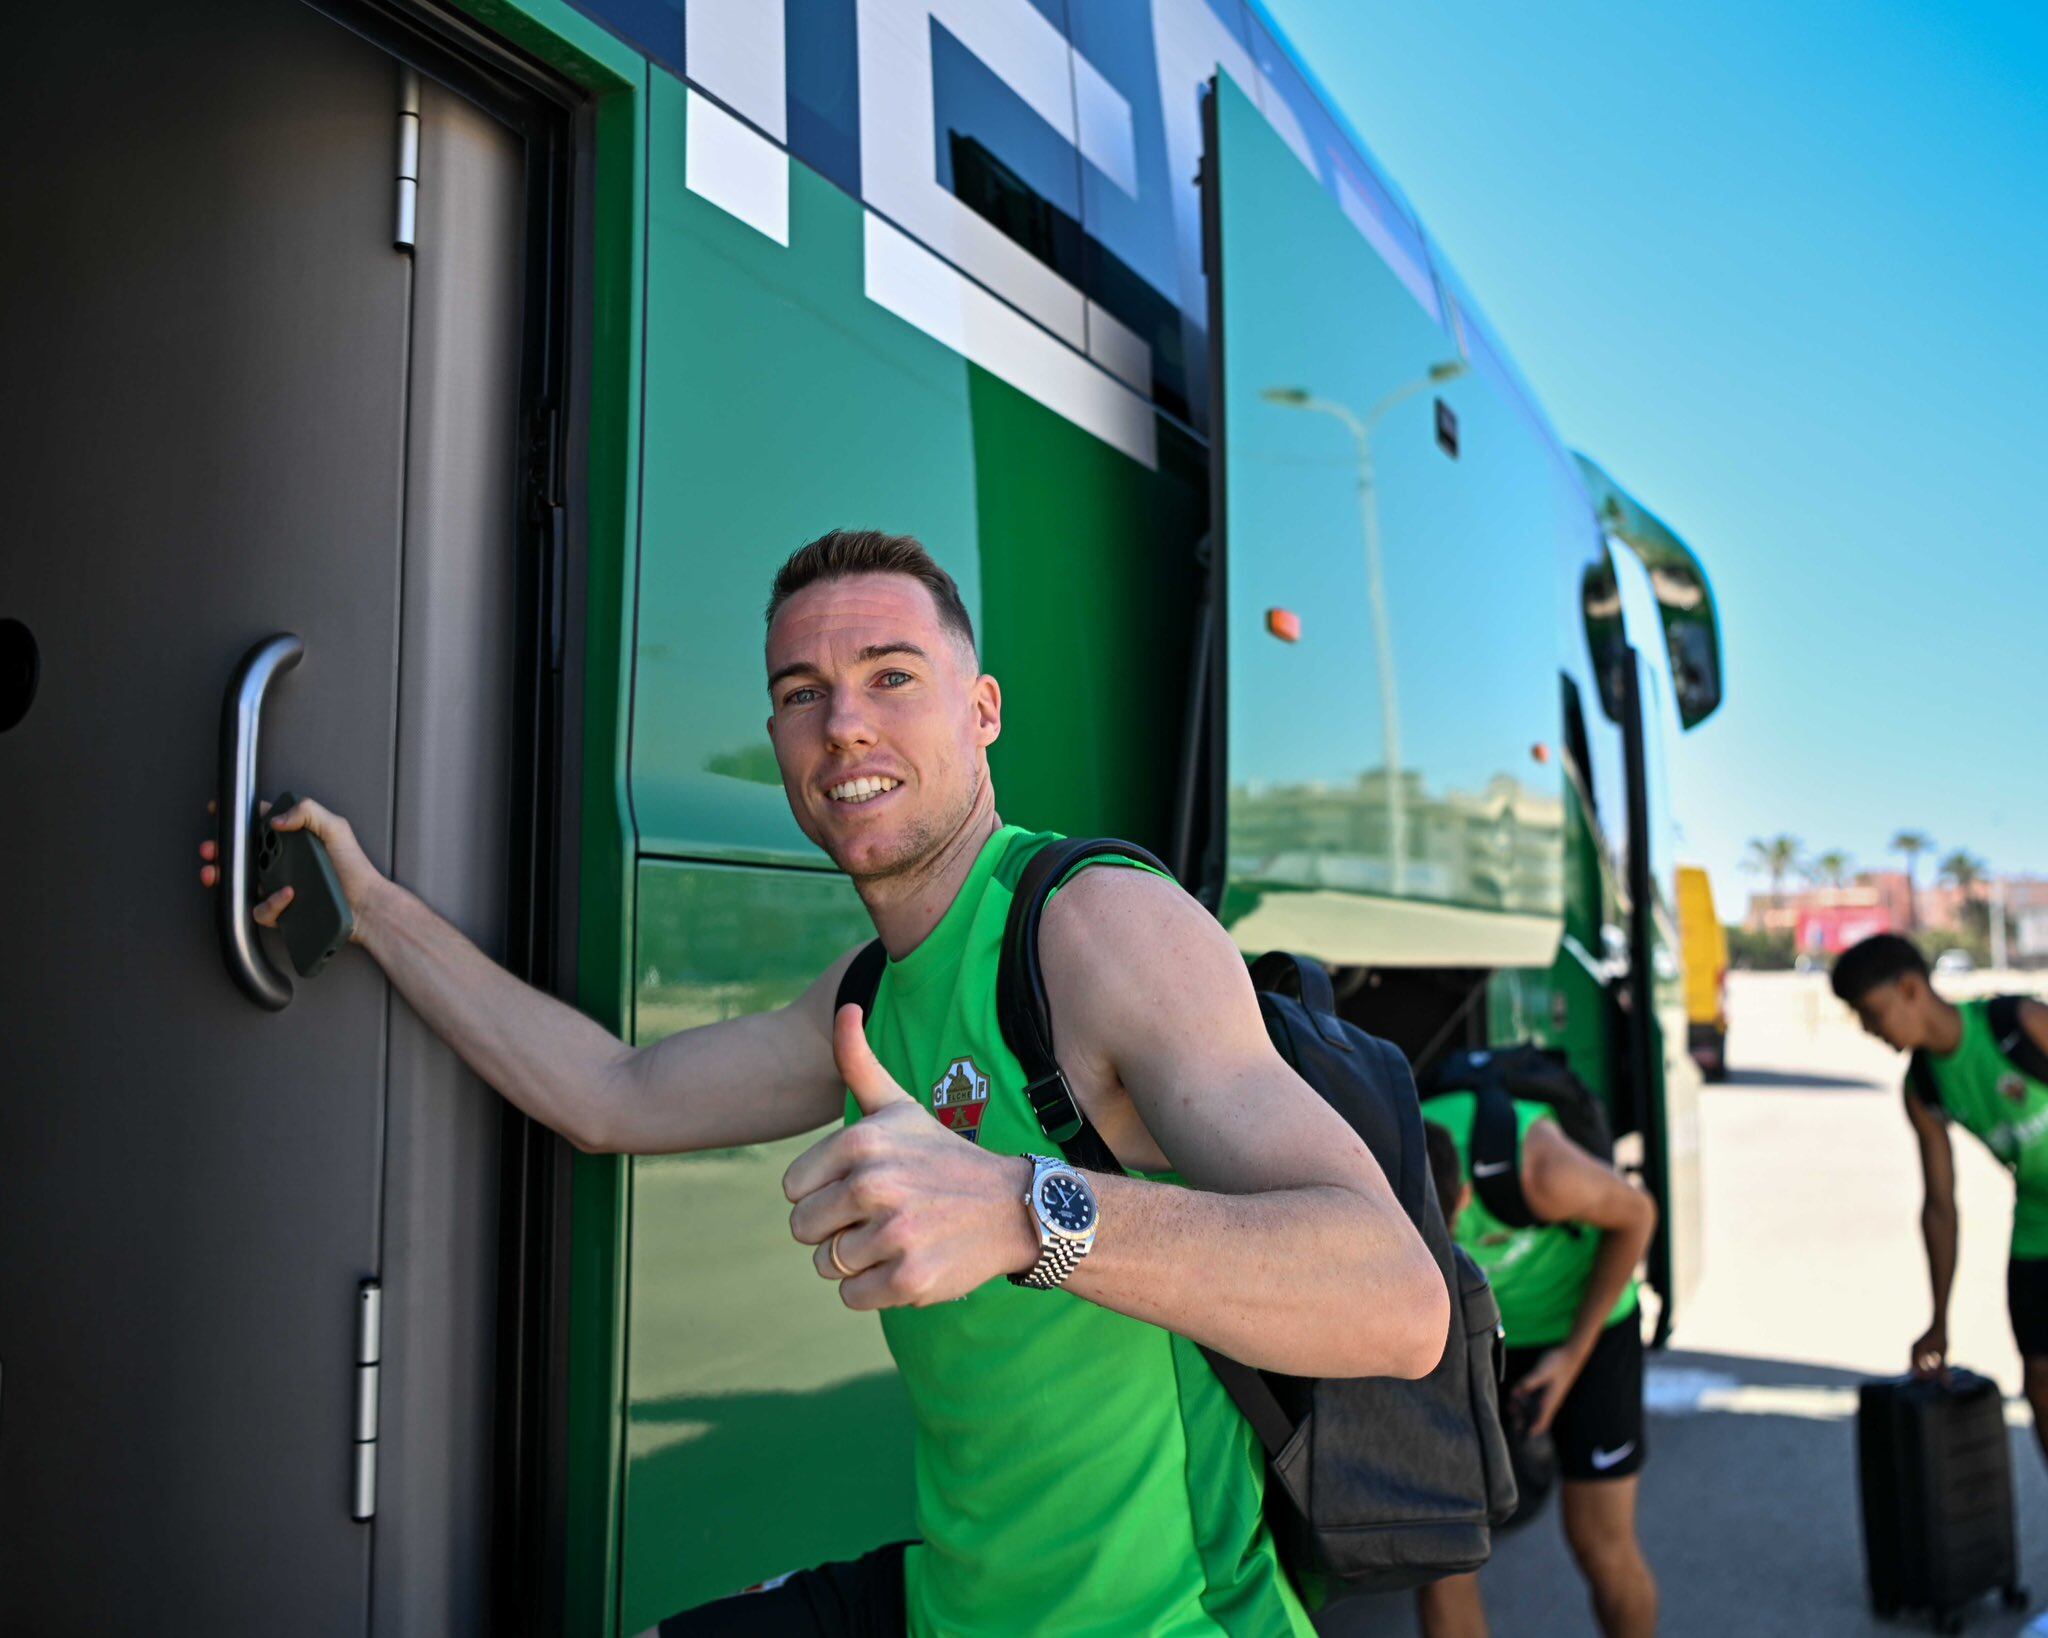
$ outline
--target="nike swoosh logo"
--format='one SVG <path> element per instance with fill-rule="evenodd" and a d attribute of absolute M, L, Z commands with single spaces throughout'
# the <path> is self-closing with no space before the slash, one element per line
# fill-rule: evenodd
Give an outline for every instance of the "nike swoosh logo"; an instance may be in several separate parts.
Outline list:
<path fill-rule="evenodd" d="M 1606 1470 L 1612 1468 L 1626 1458 L 1635 1448 L 1635 1441 L 1631 1440 L 1610 1451 L 1595 1449 L 1590 1454 L 1591 1465 L 1597 1470 Z"/>
<path fill-rule="evenodd" d="M 1484 1165 L 1474 1165 L 1473 1172 L 1475 1177 L 1489 1177 L 1501 1174 L 1509 1170 L 1509 1162 L 1497 1162 Z"/>

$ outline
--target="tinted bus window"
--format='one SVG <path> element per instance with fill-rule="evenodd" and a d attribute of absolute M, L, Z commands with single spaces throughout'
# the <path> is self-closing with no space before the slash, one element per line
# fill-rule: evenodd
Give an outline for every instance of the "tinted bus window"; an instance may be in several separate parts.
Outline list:
<path fill-rule="evenodd" d="M 1169 165 L 1153 19 L 1142 6 L 1083 4 L 1075 9 L 1070 37 L 1077 57 L 1128 107 L 1131 137 L 1129 173 L 1118 177 L 1084 160 L 1082 164 L 1083 290 L 1102 312 L 1090 311 L 1091 353 L 1101 357 L 1106 351 L 1104 315 L 1149 350 L 1144 380 L 1126 378 L 1172 414 L 1193 422 L 1194 410 L 1189 383 L 1189 360 L 1202 343 L 1199 327 L 1192 334 L 1175 295 L 1178 285 L 1172 172 Z M 1085 100 L 1078 114 L 1084 122 L 1093 116 Z M 1077 86 L 1085 78 L 1077 63 Z"/>
<path fill-rule="evenodd" d="M 788 145 L 795 156 L 851 194 L 860 193 L 860 162 L 857 0 L 787 0 L 785 33 Z"/>
<path fill-rule="evenodd" d="M 1621 606 L 1640 669 L 1650 835 L 1644 841 L 1649 850 L 1651 873 L 1662 907 L 1668 912 L 1676 903 L 1676 821 L 1669 790 L 1668 747 L 1679 731 L 1658 606 L 1646 570 L 1627 548 L 1609 548 L 1614 561 Z"/>
<path fill-rule="evenodd" d="M 1218 175 L 1222 241 L 1228 698 L 1226 923 L 1252 948 L 1288 947 L 1351 965 L 1414 958 L 1382 915 L 1386 897 L 1562 918 L 1564 797 L 1557 759 L 1531 754 L 1557 738 L 1559 641 L 1555 531 L 1559 452 L 1534 436 L 1488 380 L 1461 371 L 1448 339 L 1233 82 L 1220 86 Z M 1434 400 L 1455 410 L 1465 434 L 1455 461 L 1436 440 Z M 1273 640 L 1270 610 L 1306 611 L 1294 641 Z"/>
<path fill-rule="evenodd" d="M 1165 162 L 1164 184 L 1172 233 L 1174 279 L 1163 288 L 1180 306 L 1187 364 L 1185 383 L 1189 422 L 1199 430 L 1207 429 L 1207 281 L 1202 265 L 1200 192 L 1197 178 L 1202 160 L 1201 96 L 1220 66 L 1246 86 L 1256 78 L 1240 4 L 1227 0 L 1152 0 L 1150 14 Z M 1107 10 L 1099 5 L 1083 11 Z"/>
<path fill-rule="evenodd" d="M 1567 674 L 1562 677 L 1564 706 L 1563 736 L 1565 752 L 1574 775 L 1580 782 L 1589 812 L 1597 820 L 1599 813 L 1598 789 L 1594 775 L 1591 748 L 1578 684 Z"/>
<path fill-rule="evenodd" d="M 1024 249 L 1077 286 L 1082 280 L 1080 237 L 1080 160 L 1072 129 L 1057 130 L 935 18 L 930 21 L 935 173 L 940 185 Z"/>

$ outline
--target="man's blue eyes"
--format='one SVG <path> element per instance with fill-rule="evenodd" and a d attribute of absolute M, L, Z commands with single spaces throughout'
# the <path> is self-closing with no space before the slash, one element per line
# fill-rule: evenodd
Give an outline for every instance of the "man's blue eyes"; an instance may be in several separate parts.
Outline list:
<path fill-rule="evenodd" d="M 805 687 L 793 690 L 786 696 L 783 703 L 791 706 L 809 703 L 809 697 L 819 695 L 821 691 L 814 688 Z M 881 675 L 877 680 L 892 686 L 897 686 L 915 680 L 909 673 L 898 671 L 891 671 Z"/>

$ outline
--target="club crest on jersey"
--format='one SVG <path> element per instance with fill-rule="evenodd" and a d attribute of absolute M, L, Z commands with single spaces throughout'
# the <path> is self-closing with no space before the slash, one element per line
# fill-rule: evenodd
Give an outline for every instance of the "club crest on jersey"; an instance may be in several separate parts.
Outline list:
<path fill-rule="evenodd" d="M 2007 1100 L 2016 1104 L 2024 1101 L 2026 1094 L 2026 1083 L 2023 1077 L 2016 1072 L 2007 1071 L 2000 1076 L 1997 1083 L 1997 1090 Z"/>
<path fill-rule="evenodd" d="M 978 1142 L 978 1130 L 990 1093 L 990 1080 L 968 1056 L 954 1059 L 932 1088 L 932 1108 L 938 1119 L 949 1129 L 971 1142 Z"/>

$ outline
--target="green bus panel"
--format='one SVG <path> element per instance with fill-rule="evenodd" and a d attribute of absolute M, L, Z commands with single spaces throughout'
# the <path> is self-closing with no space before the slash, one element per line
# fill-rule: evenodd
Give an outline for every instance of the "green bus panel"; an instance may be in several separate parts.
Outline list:
<path fill-rule="evenodd" d="M 874 1315 L 850 1313 L 791 1236 L 780 1182 L 786 1166 L 825 1132 L 762 1147 L 631 1160 L 626 1395 L 626 1471 L 620 1631 L 637 1632 L 676 1610 L 796 1567 L 850 1555 L 911 1532 L 909 1413 Z M 644 861 L 639 869 L 635 1042 L 644 1046 L 677 1031 L 787 1004 L 844 950 L 873 935 L 864 911 L 844 877 L 815 872 Z"/>
<path fill-rule="evenodd" d="M 792 162 L 787 247 L 690 192 L 684 184 L 688 90 L 658 69 L 650 81 L 646 441 L 631 767 L 640 850 L 635 977 L 635 1041 L 785 1002 L 870 928 L 855 894 L 790 819 L 767 736 L 762 613 L 774 569 L 793 547 L 835 525 L 915 532 L 955 576 L 978 619 L 985 665 L 1004 685 L 1004 732 L 991 757 L 1001 811 L 1024 823 L 1167 844 L 1194 610 L 1193 552 L 1206 516 L 1205 454 L 1193 440 L 1162 424 L 1156 469 L 1133 460 L 868 300 L 862 284 L 863 206 Z M 910 1529 L 908 1408 L 872 1317 L 848 1315 L 789 1236 L 779 1177 L 807 1138 L 752 1151 L 631 1160 L 625 1247 L 625 1469 L 617 1631 L 636 1632 L 670 1612 L 792 1567 L 859 1551 Z"/>
<path fill-rule="evenodd" d="M 1006 730 L 993 759 L 1004 816 L 1052 828 L 1117 830 L 1164 843 L 1193 610 L 1192 552 L 1203 525 L 1204 479 L 1200 449 L 1166 430 L 1156 472 L 1120 453 L 870 300 L 864 290 L 864 207 L 799 163 L 790 162 L 787 246 L 689 191 L 685 184 L 686 87 L 655 70 L 651 90 L 645 482 L 631 761 L 633 804 L 645 853 L 830 867 L 790 817 L 767 734 L 762 615 L 774 569 L 799 544 L 837 526 L 915 533 L 956 579 L 984 637 L 983 662 L 1005 687 Z"/>

